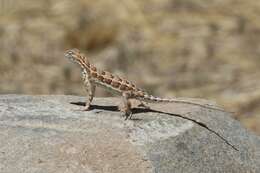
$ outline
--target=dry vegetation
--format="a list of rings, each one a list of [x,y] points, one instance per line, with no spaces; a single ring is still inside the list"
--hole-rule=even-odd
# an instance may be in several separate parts
[[[80,0],[76,1],[66,0],[28,0],[24,1],[14,0],[0,0],[0,93],[47,94],[72,94],[85,95],[82,87],[78,69],[62,57],[65,49],[76,47],[86,52],[99,67],[129,78],[155,95],[166,96],[198,97],[212,99],[229,109],[237,112],[236,118],[240,120],[248,127],[260,134],[260,49],[260,1],[252,0],[163,0],[124,0],[120,1],[114,0]],[[105,95],[100,89],[98,95]]]

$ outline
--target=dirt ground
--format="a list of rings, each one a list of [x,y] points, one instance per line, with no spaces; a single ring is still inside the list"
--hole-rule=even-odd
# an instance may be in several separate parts
[[[195,97],[213,100],[222,105],[228,110],[237,112],[233,115],[250,129],[260,135],[260,21],[260,1],[250,0],[214,0],[210,1],[192,0],[125,0],[121,1],[113,0],[80,0],[76,1],[66,0],[29,0],[25,1],[13,0],[0,0],[0,94],[12,93],[25,94],[66,94],[85,95],[81,82],[79,69],[62,57],[65,50],[76,47],[86,53],[98,67],[120,75],[134,81],[138,85],[153,94],[163,97]],[[97,96],[106,96],[109,94],[99,89]]]

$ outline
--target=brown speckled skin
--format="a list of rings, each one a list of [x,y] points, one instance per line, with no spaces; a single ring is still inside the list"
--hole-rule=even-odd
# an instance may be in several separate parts
[[[67,50],[64,56],[81,67],[82,71],[82,76],[84,83],[85,88],[87,92],[86,106],[85,106],[84,110],[89,110],[90,105],[95,93],[96,86],[100,86],[112,92],[122,96],[124,105],[120,110],[124,112],[127,118],[131,117],[131,103],[129,99],[136,99],[141,101],[150,102],[172,102],[190,104],[200,106],[204,108],[222,111],[225,111],[220,108],[216,108],[209,106],[191,102],[181,100],[174,98],[168,99],[156,97],[153,96],[144,91],[131,82],[125,79],[123,79],[118,76],[111,74],[110,72],[98,70],[95,66],[91,64],[86,56],[82,54],[79,50],[75,49]]]

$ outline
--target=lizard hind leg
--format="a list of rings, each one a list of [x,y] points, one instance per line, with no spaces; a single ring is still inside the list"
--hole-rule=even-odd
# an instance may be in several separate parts
[[[140,103],[136,106],[139,107],[146,109],[150,109],[150,108],[147,104],[147,103],[142,102],[144,101],[139,100]]]
[[[130,94],[128,93],[123,93],[122,95],[123,101],[123,105],[119,107],[120,111],[121,111],[123,112],[125,116],[125,120],[130,119],[131,119],[132,114],[131,107],[131,103],[129,97]]]

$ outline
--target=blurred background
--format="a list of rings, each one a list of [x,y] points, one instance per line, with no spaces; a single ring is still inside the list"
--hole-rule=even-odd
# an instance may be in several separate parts
[[[260,5],[260,1],[252,0],[136,0],[80,0],[76,1],[68,0],[0,0],[0,94],[62,94],[85,95],[80,76],[80,70],[63,57],[64,51],[71,48],[77,48],[88,55],[96,66],[127,78],[153,94],[164,97],[192,97],[208,99],[215,101],[230,111],[235,111],[234,118],[238,119],[248,128],[260,135]],[[96,96],[110,96],[107,92],[99,89]]]

